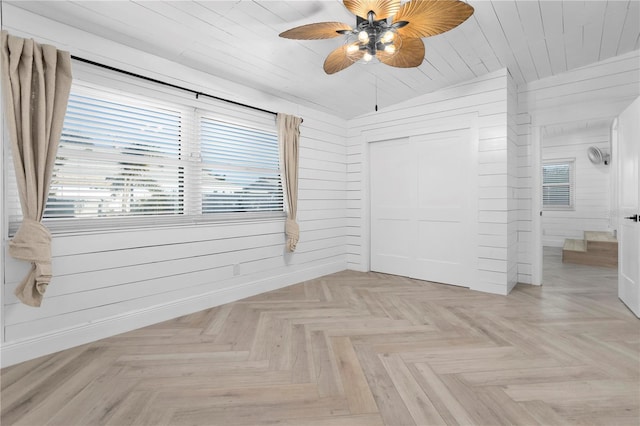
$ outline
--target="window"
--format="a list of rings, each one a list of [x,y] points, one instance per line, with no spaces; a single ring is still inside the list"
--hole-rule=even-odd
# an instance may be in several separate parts
[[[547,210],[572,210],[574,206],[573,200],[574,198],[574,190],[573,185],[574,177],[574,160],[560,160],[562,161],[544,162],[542,169],[542,182],[543,208]]]
[[[111,91],[93,86],[74,83],[70,97],[44,215],[45,224],[54,230],[100,229],[112,227],[200,221],[233,217],[253,217],[267,213],[281,215],[284,210],[279,160],[279,150],[275,120],[272,115],[190,99],[184,104],[131,94]],[[20,216],[18,198],[9,199],[11,230],[15,232]],[[15,181],[12,170],[8,179]]]
[[[135,99],[106,99],[95,93],[81,94],[76,92],[70,95],[68,106],[44,215],[45,219],[62,218],[86,218],[182,214],[184,202],[184,168],[181,163],[182,157],[182,124],[184,117],[182,111],[157,104],[148,104]]]
[[[277,134],[257,131],[218,121],[211,117],[202,116],[199,121],[199,127],[202,162],[202,213],[206,214],[223,212],[266,211],[283,211],[283,194],[280,178]]]

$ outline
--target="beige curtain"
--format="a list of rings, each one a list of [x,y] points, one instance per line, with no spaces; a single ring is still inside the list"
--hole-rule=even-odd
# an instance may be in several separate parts
[[[49,45],[41,45],[33,41],[9,35],[6,31],[2,31],[2,86],[6,124],[11,143],[12,153],[23,216],[23,221],[9,245],[9,254],[15,258],[33,263],[31,270],[16,289],[15,294],[25,304],[36,307],[40,306],[42,297],[51,278],[51,236],[47,228],[41,224],[65,114],[71,85],[71,60],[69,52],[60,51]]]
[[[298,173],[299,151],[299,138],[300,134],[299,127],[302,121],[301,118],[290,115],[278,113],[277,118],[277,123],[283,173],[283,182],[285,189],[288,208],[288,214],[285,226],[285,232],[287,239],[287,250],[291,252],[295,251],[299,236],[299,227],[296,221],[298,194]]]

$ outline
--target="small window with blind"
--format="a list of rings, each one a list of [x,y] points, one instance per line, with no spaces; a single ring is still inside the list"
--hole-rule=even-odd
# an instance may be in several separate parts
[[[542,185],[543,209],[548,210],[574,210],[574,160],[555,160],[543,162],[542,171]]]
[[[89,84],[73,83],[44,214],[44,223],[54,232],[74,231],[169,224],[207,222],[214,220],[239,219],[282,216],[284,211],[277,132],[274,117],[236,107],[189,99],[182,103],[169,96],[161,100],[148,96],[104,89]],[[8,196],[10,232],[15,232],[22,217],[16,193]],[[10,185],[16,181],[11,166],[7,175]]]

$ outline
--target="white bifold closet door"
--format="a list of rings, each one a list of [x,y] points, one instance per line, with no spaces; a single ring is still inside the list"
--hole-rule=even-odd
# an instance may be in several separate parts
[[[470,238],[470,224],[477,209],[471,209],[471,185],[477,185],[471,175],[474,145],[468,129],[435,133],[407,138],[370,143],[371,261],[371,270],[425,280],[469,287],[473,262],[471,255],[475,238]]]

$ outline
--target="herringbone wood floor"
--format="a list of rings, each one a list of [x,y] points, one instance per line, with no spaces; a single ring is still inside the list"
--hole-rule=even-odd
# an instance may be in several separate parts
[[[482,294],[465,289],[374,273],[342,272],[79,347],[2,370],[2,424],[53,425],[145,424],[154,425],[409,425],[468,424],[489,425],[622,424],[639,425],[640,322],[617,300],[615,270],[558,263],[559,250],[546,255],[547,273],[544,287],[519,286],[507,297]]]

